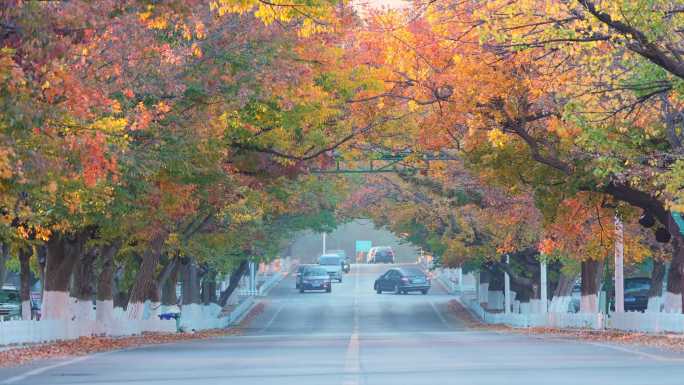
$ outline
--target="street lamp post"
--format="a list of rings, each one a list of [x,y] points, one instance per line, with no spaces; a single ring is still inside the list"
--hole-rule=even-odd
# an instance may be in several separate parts
[[[615,284],[615,313],[624,313],[624,276],[623,272],[624,264],[624,235],[623,224],[618,215],[615,215],[615,249],[614,253],[615,263],[615,270],[614,274]]]
[[[540,284],[541,288],[540,292],[541,306],[541,313],[547,313],[548,309],[548,305],[547,282],[547,265],[545,261],[541,261],[540,264]]]
[[[506,271],[505,274],[505,282],[504,280],[505,288],[505,298],[504,296],[505,304],[505,312],[506,314],[510,313],[511,309],[511,298],[510,283],[510,279],[509,275]],[[510,256],[506,255],[506,264],[509,264],[509,257]]]
[[[322,235],[322,253],[325,254],[326,252],[326,241],[327,233],[323,232]]]

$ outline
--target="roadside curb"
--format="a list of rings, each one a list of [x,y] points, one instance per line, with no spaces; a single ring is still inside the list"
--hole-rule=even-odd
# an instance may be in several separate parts
[[[450,288],[448,284],[444,282],[444,279],[442,275],[441,274],[437,276],[436,279],[444,289],[449,295],[458,295],[456,291],[452,288]]]
[[[258,296],[267,296],[271,289],[278,285],[283,279],[289,275],[289,272],[286,272],[282,273],[278,273],[273,276],[270,280],[266,282],[260,287],[258,292]]]
[[[238,325],[257,303],[258,301],[255,300],[255,297],[248,297],[230,313],[229,318],[229,327],[233,326]]]

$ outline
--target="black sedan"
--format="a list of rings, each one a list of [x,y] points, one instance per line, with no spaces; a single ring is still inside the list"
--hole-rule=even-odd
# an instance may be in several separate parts
[[[423,294],[427,294],[431,287],[430,280],[423,271],[418,268],[403,267],[401,268],[393,268],[389,270],[377,279],[374,284],[374,289],[379,295],[384,291],[391,291],[397,294],[405,294],[414,291],[420,292]]]
[[[305,272],[309,269],[316,266],[317,265],[307,264],[302,264],[298,266],[296,273],[295,283],[296,289],[299,289],[301,284],[302,279]]]
[[[309,290],[323,290],[328,293],[332,292],[331,291],[331,279],[326,269],[321,267],[312,267],[305,270],[302,274],[301,281],[299,285],[299,289],[300,293],[304,293],[304,291]]]
[[[644,312],[648,306],[648,296],[651,284],[650,278],[628,278],[624,280],[624,307],[625,311],[637,311]]]

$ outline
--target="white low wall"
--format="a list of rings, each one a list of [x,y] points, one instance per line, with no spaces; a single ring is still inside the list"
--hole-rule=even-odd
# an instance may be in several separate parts
[[[480,304],[476,301],[474,297],[462,298],[462,303],[466,306],[485,323],[494,324],[503,324],[515,327],[541,327],[564,328],[576,328],[603,329],[605,324],[603,314],[563,313],[543,313],[539,312],[535,313],[491,313],[482,308]]]
[[[612,313],[607,321],[607,328],[628,331],[632,331],[650,333],[662,333],[666,332],[675,333],[684,333],[684,314],[670,313],[656,313],[648,312],[644,313],[636,312],[626,312],[624,313]]]
[[[0,345],[50,342],[51,341],[75,339],[85,336],[98,335],[98,322],[92,321],[42,320],[44,321],[16,321],[0,322]],[[135,335],[144,332],[176,332],[175,320],[155,320],[151,319],[138,321],[124,320],[113,320],[115,333],[111,336]]]
[[[446,288],[449,293],[455,293],[472,292],[476,291],[475,283],[476,284],[474,275],[470,273],[463,275],[461,269],[443,268],[439,268],[434,271],[434,277]]]
[[[255,302],[254,297],[246,297],[240,302],[236,308],[232,310],[230,314],[225,315],[221,315],[222,308],[216,304],[204,305],[185,305],[181,312],[181,316],[179,324],[182,331],[196,331],[214,329],[226,328],[239,322],[246,313],[251,309]]]

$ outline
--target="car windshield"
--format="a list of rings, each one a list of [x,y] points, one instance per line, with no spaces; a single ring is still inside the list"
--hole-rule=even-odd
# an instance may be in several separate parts
[[[332,250],[327,252],[338,255],[339,256],[342,258],[344,258],[346,256],[346,252],[343,250]]]
[[[339,265],[340,263],[341,258],[340,257],[336,255],[331,255],[333,256],[321,256],[319,260],[320,265]]]
[[[304,276],[323,276],[327,275],[327,273],[325,269],[321,268],[311,268],[304,272]]]
[[[625,284],[625,293],[630,293],[648,291],[650,288],[650,282],[648,281],[638,280],[640,281],[626,281]]]
[[[421,270],[418,268],[402,268],[401,270],[404,276],[423,276],[425,275],[422,270]]]
[[[18,302],[19,300],[19,294],[17,291],[9,290],[0,290],[0,302]]]

